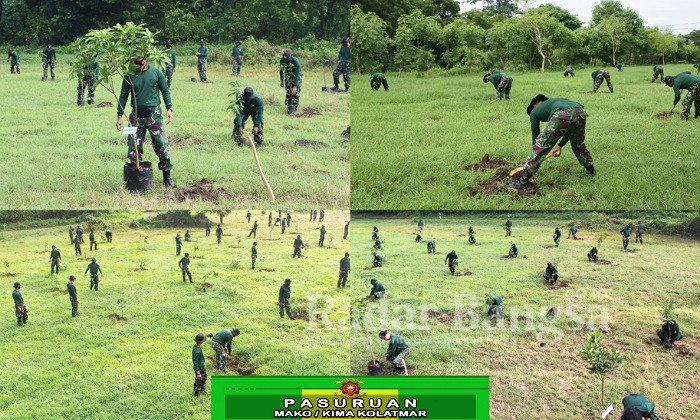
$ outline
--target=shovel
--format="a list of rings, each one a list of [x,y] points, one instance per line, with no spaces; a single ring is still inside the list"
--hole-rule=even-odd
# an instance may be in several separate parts
[[[272,189],[265,176],[263,172],[260,164],[256,147],[255,142],[251,139],[250,135],[246,130],[244,132],[250,144],[253,151],[254,157],[257,167],[260,176],[267,190],[272,201],[276,200]]]
[[[509,172],[509,176],[511,177],[515,177],[519,175],[523,171],[524,167],[520,167],[514,169]],[[543,162],[552,156],[552,155],[551,151],[543,160]]]

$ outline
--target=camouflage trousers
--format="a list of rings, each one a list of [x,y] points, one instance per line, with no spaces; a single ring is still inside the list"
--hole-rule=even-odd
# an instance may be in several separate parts
[[[293,258],[296,257],[301,258],[301,248],[295,247],[294,250],[293,254]]]
[[[213,350],[215,351],[216,355],[217,368],[225,373],[226,369],[226,355],[225,350],[223,345],[219,343],[212,340],[210,344]]]
[[[27,310],[26,305],[23,304],[19,306],[17,305],[16,304],[15,309],[18,326],[22,326],[22,325],[27,323],[28,318],[28,314]]]
[[[97,242],[93,240],[91,240],[90,243],[90,250],[93,250],[93,245],[94,247],[94,249],[97,250]]]
[[[622,239],[623,249],[625,249],[626,250],[629,244],[629,236],[624,236],[623,234]]]
[[[84,104],[84,99],[85,89],[86,85],[88,89],[88,104],[94,104],[94,97],[95,87],[94,89],[95,78],[92,76],[85,76],[79,79],[79,83],[77,89],[77,104],[80,105]]]
[[[339,276],[338,280],[337,287],[345,287],[348,279],[348,271],[344,270],[340,270],[339,272]]]
[[[52,260],[51,263],[51,274],[54,274],[54,269],[56,274],[59,274],[59,261],[57,260]]]
[[[455,271],[458,266],[458,260],[456,259],[454,260],[448,261],[448,267],[451,274],[454,275],[455,273]]]
[[[232,74],[237,76],[240,75],[240,71],[242,66],[243,61],[243,57],[241,56],[234,56],[233,61],[232,70]]]
[[[658,69],[654,70],[652,79],[651,80],[652,83],[656,81],[659,76],[660,76],[662,82],[663,82],[664,76],[664,72],[662,68],[656,68]]]
[[[590,153],[587,149],[585,143],[585,131],[587,114],[581,107],[559,110],[553,114],[548,124],[545,128],[535,140],[530,154],[524,166],[523,170],[533,174],[537,172],[543,160],[556,144],[558,140],[562,137],[571,143],[571,147],[580,164],[587,168],[593,166],[593,160]]]
[[[613,85],[612,85],[609,72],[606,70],[601,70],[598,74],[594,80],[593,91],[595,93],[602,84],[604,79],[605,79],[606,82],[609,89],[612,94],[613,92]]]
[[[695,116],[696,118],[700,117],[700,82],[693,84],[689,89],[686,96],[682,103],[683,108],[681,114],[681,119],[685,120],[689,120],[690,111],[693,104],[695,105]]]
[[[398,368],[404,368],[405,364],[405,358],[410,354],[410,350],[407,346],[407,348],[400,353],[400,354],[395,357],[391,361],[397,369]]]
[[[643,233],[641,232],[637,232],[635,236],[635,243],[639,242],[639,243],[643,244]]]
[[[558,247],[561,241],[561,236],[554,235],[553,237],[554,243],[555,241],[555,246]]]
[[[503,305],[490,305],[488,309],[488,315],[491,316],[495,316],[499,318],[499,319],[504,317]]]
[[[11,73],[13,74],[15,73],[20,74],[20,69],[19,60],[14,60],[13,58],[10,63],[11,69]]]
[[[346,89],[349,89],[350,85],[350,61],[340,60],[337,66],[333,73],[334,85],[338,87],[340,80],[340,76],[342,73],[344,84]]]
[[[287,107],[292,106],[296,109],[299,105],[300,94],[302,87],[302,77],[300,74],[299,80],[299,84],[297,85],[296,94],[292,95],[292,91],[293,85],[290,83],[285,83],[285,92],[286,90],[285,104]],[[286,80],[290,80],[291,78],[287,76]]]
[[[179,256],[181,252],[181,245],[176,245],[176,256]]]
[[[78,316],[78,300],[76,299],[71,299],[72,311],[72,317],[74,317]]]
[[[508,226],[507,225],[505,229],[506,231],[506,236],[511,236],[512,230],[512,228]]]
[[[81,255],[82,255],[81,249],[80,245],[76,245],[75,248],[75,252],[76,256]]]
[[[207,65],[207,60],[208,59],[204,58],[202,59],[198,59],[197,66],[198,74],[199,72],[200,81],[204,82],[207,81],[206,69]]]
[[[55,66],[55,62],[53,61],[47,61],[43,63],[43,76],[42,80],[46,80],[48,75],[48,70],[50,69],[51,78],[54,79],[55,77],[55,70],[54,72]]]
[[[290,304],[288,299],[280,299],[278,305],[279,303],[279,313],[281,318],[284,318],[284,313],[286,310],[287,316],[291,319],[293,319],[291,312]]]
[[[189,279],[190,283],[193,283],[191,273],[188,267],[185,267],[181,269],[182,273],[183,282],[186,283],[186,275]]]
[[[164,128],[162,112],[160,107],[151,108],[151,115],[147,117],[137,117],[136,112],[133,110],[129,117],[130,126],[136,126],[137,130],[135,136],[138,140],[139,161],[143,161],[143,145],[145,140],[146,132],[150,133],[153,148],[155,153],[159,159],[159,164],[158,166],[161,171],[167,171],[173,166],[170,161],[168,141],[167,135]],[[136,150],[135,146],[134,135],[129,135],[127,139],[128,149],[128,159],[132,165],[136,165]]]
[[[251,269],[253,269],[255,268],[255,264],[257,259],[257,256],[255,255],[251,255]]]
[[[371,84],[372,89],[377,90],[382,86],[383,86],[385,90],[388,90],[389,88],[387,80],[385,77],[379,77],[374,80]]]
[[[233,136],[234,140],[238,146],[242,146],[246,144],[246,139],[239,134],[239,128],[245,129],[245,124],[249,117],[253,117],[254,120],[256,115],[246,114],[242,115],[242,125],[238,125],[234,119]],[[264,141],[263,128],[264,123],[261,123],[258,129],[258,133],[256,134],[251,133],[252,137],[256,144],[256,146],[262,146]]]
[[[195,378],[193,387],[195,395],[199,395],[202,392],[204,392],[207,380],[207,374],[206,369],[207,368],[203,367],[200,370],[201,378],[200,380],[197,376],[197,372],[195,370]]]
[[[97,291],[98,291],[99,283],[99,276],[96,274],[91,274],[90,277],[90,290],[92,290],[94,286],[94,290]]]
[[[166,66],[164,70],[164,74],[166,77],[166,79],[168,87],[172,86],[171,85],[174,71],[173,65],[169,63],[166,63]]]
[[[510,93],[512,85],[512,78],[508,76],[503,76],[497,88],[496,96],[496,100],[501,100],[505,96],[506,100],[510,99]]]
[[[570,70],[565,70],[564,74],[563,72],[564,77],[568,77],[570,74],[573,78],[575,75],[574,71]]]

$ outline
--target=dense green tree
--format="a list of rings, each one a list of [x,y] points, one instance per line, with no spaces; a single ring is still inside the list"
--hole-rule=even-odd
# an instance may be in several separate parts
[[[351,9],[351,32],[353,39],[352,54],[353,52],[353,68],[359,75],[367,65],[374,61],[378,60],[380,54],[387,49],[388,41],[386,34],[386,23],[378,16],[372,12],[364,12],[357,6],[353,5]]]
[[[443,50],[442,59],[445,64],[445,71],[449,72],[450,68],[458,65],[471,66],[483,64],[483,55],[482,50],[486,31],[480,27],[463,19],[458,19],[445,26],[442,31],[441,44]]]
[[[473,4],[482,4],[482,10],[486,11],[491,16],[502,15],[500,16],[511,17],[517,14],[520,10],[518,3],[523,2],[520,0],[464,0],[467,2]]]
[[[661,63],[665,65],[667,56],[674,53],[677,49],[678,46],[676,37],[670,31],[660,31],[657,27],[649,31],[649,35],[651,47],[651,50],[654,56],[661,57]]]
[[[565,49],[571,46],[574,38],[572,32],[558,20],[547,13],[533,11],[527,13],[520,19],[520,23],[527,34],[532,44],[541,58],[541,71],[544,72],[546,62],[552,64],[551,59],[553,54],[556,49]]]
[[[493,26],[486,34],[486,42],[499,65],[503,69],[507,69],[508,63],[525,62],[528,54],[530,43],[527,33],[517,18],[510,18]]]
[[[552,16],[560,22],[570,30],[573,31],[582,27],[582,22],[578,18],[578,17],[572,14],[567,10],[549,3],[546,3],[536,8],[532,8],[527,12],[532,13],[543,13]]]

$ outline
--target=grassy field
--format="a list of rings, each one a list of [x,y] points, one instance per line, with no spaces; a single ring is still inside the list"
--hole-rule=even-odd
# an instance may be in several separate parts
[[[675,115],[665,119],[656,118],[656,114],[671,111],[674,91],[658,81],[651,85],[652,66],[628,67],[623,73],[610,72],[615,93],[611,95],[604,83],[596,95],[592,94],[591,68],[576,68],[576,78],[564,78],[561,72],[534,72],[513,74],[512,100],[495,102],[493,85],[482,83],[482,73],[466,76],[417,78],[413,75],[388,75],[390,90],[372,91],[367,85],[368,75],[357,76],[352,94],[352,123],[355,135],[352,157],[352,209],[496,209],[697,209],[700,202],[698,191],[700,179],[696,168],[700,153],[693,143],[700,120],[680,121],[678,104]],[[578,178],[584,171],[567,145],[560,158],[547,161],[533,179],[539,192],[534,196],[521,196],[496,178],[496,170],[474,171],[464,167],[479,162],[485,154],[508,161],[510,168],[521,166],[531,150],[531,133],[526,108],[537,92],[552,97],[565,97],[582,103],[589,114],[586,143],[594,159],[597,175],[594,180]],[[666,75],[692,70],[691,65],[666,65]],[[477,193],[488,187],[490,193]]]
[[[250,147],[239,148],[232,142],[233,115],[225,109],[230,100],[228,82],[234,79],[229,67],[210,65],[208,71],[209,84],[191,83],[190,78],[198,78],[196,66],[180,65],[176,71],[171,90],[174,114],[173,121],[167,128],[173,165],[173,177],[180,188],[186,188],[203,179],[211,180],[214,189],[222,188],[226,194],[214,202],[197,199],[182,201],[163,187],[160,171],[154,171],[155,190],[146,196],[132,195],[122,188],[123,164],[126,160],[126,137],[115,130],[116,108],[76,107],[77,81],[69,78],[69,56],[59,54],[56,81],[41,82],[41,63],[34,62],[27,52],[21,56],[22,75],[12,75],[6,67],[0,74],[0,82],[6,89],[0,100],[0,116],[5,122],[0,129],[4,142],[5,163],[0,170],[0,193],[4,198],[1,206],[6,209],[195,209],[263,207],[269,199],[258,174]],[[263,96],[265,103],[265,145],[259,152],[262,167],[276,195],[278,207],[324,207],[345,208],[349,207],[349,142],[340,135],[350,122],[350,95],[322,93],[323,73],[319,70],[304,71],[300,108],[315,108],[320,114],[307,118],[294,118],[286,114],[284,89],[279,87],[278,68],[259,68],[243,67],[240,79]],[[295,146],[297,139],[320,141],[327,144],[323,149]],[[116,105],[116,100],[101,86],[96,92],[96,102],[109,101]],[[145,160],[158,163],[149,140],[145,146]],[[332,75],[326,73],[326,82],[332,86]]]
[[[209,418],[209,389],[198,399],[192,395],[193,377],[191,351],[196,332],[215,333],[224,328],[238,327],[243,333],[234,340],[233,351],[238,358],[238,370],[229,369],[228,374],[283,375],[347,374],[348,357],[331,342],[309,341],[307,337],[337,340],[348,334],[337,330],[308,331],[309,322],[278,318],[277,293],[286,276],[292,278],[292,310],[302,309],[311,294],[331,295],[336,307],[326,309],[332,322],[347,317],[348,292],[335,289],[339,260],[349,249],[349,240],[342,240],[344,222],[350,218],[348,212],[326,212],[326,248],[317,247],[319,222],[309,222],[304,212],[293,215],[291,228],[282,236],[278,227],[269,230],[266,217],[256,210],[253,218],[263,222],[257,234],[259,261],[254,271],[249,268],[251,239],[246,239],[250,228],[241,211],[225,218],[223,244],[217,245],[215,236],[205,237],[203,227],[192,230],[193,242],[185,242],[182,251],[194,256],[190,267],[195,284],[183,284],[174,247],[174,236],[185,229],[128,229],[128,220],[153,215],[135,213],[103,218],[98,237],[106,226],[114,229],[114,241],[108,244],[100,237],[98,251],[90,251],[87,242],[83,247],[83,257],[76,257],[69,243],[67,225],[27,230],[15,230],[8,224],[0,237],[0,273],[5,311],[0,329],[0,367],[5,373],[0,380],[0,414],[2,418],[91,418],[112,419],[135,418]],[[20,329],[16,324],[10,296],[13,281],[20,281],[29,316],[29,323]],[[96,257],[104,272],[98,292],[89,291],[89,277],[81,276],[91,257]],[[72,319],[69,298],[64,292],[69,275],[76,275],[81,315]],[[57,276],[49,276],[49,250],[53,243],[62,251],[64,270]],[[292,242],[298,231],[307,243],[301,259],[292,259]],[[203,345],[209,376],[220,374],[212,362],[213,351],[207,342]],[[125,322],[109,318],[110,313],[128,318]],[[212,222],[219,216],[210,214]]]
[[[387,344],[379,344],[376,335],[380,328],[388,328],[404,336],[412,351],[407,360],[413,375],[489,375],[491,379],[491,414],[493,419],[525,419],[600,418],[600,382],[588,373],[576,351],[584,346],[589,329],[604,324],[601,317],[606,310],[608,321],[607,344],[618,348],[628,360],[621,373],[608,380],[606,400],[617,405],[627,393],[642,392],[657,404],[658,414],[665,419],[688,419],[700,417],[700,401],[697,390],[700,368],[700,318],[699,243],[693,240],[647,233],[644,246],[632,243],[626,253],[621,246],[618,223],[585,225],[586,215],[576,216],[581,240],[563,239],[559,248],[553,248],[552,233],[555,226],[562,227],[565,239],[571,219],[561,219],[559,215],[529,217],[524,215],[513,218],[513,237],[504,237],[505,214],[452,216],[439,219],[436,214],[426,217],[423,238],[436,240],[437,255],[427,255],[426,243],[415,243],[416,219],[401,216],[393,218],[353,214],[353,235],[352,252],[355,263],[355,299],[369,293],[368,279],[375,277],[386,287],[389,298],[369,304],[375,312],[382,308],[388,315],[370,329],[374,351],[382,356]],[[685,337],[675,350],[668,352],[659,344],[654,330],[661,325],[660,310],[669,298],[676,300],[678,319]],[[495,294],[503,296],[506,317],[503,325],[491,324],[483,312],[485,296]],[[370,356],[363,333],[355,331],[356,349],[352,355],[352,374],[366,374]],[[461,331],[449,320],[455,312],[454,295],[463,294],[464,308],[470,308],[470,298],[476,299],[475,309]],[[370,269],[372,246],[370,239],[372,226],[377,226],[383,242],[384,267]],[[548,287],[541,276],[549,260],[559,265],[560,285]],[[460,257],[459,276],[451,276],[443,259],[454,248]],[[589,264],[585,253],[602,238],[599,256],[611,264]],[[469,224],[476,230],[477,245],[468,245],[466,234]],[[505,259],[512,241],[519,247],[520,258]],[[560,314],[551,319],[545,315],[548,309],[556,305]],[[577,327],[567,310],[580,315],[583,325]],[[419,309],[433,312],[420,319]],[[610,418],[619,418],[619,406]]]

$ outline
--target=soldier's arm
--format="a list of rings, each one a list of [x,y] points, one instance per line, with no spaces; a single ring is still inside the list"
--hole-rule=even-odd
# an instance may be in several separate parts
[[[295,66],[294,71],[295,85],[299,87],[300,82],[301,70],[301,66],[299,61],[295,56],[294,61]]]
[[[263,119],[264,107],[264,103],[262,99],[260,99],[256,101],[256,105],[257,111],[254,120],[254,125],[260,127],[262,123]]]
[[[174,70],[176,67],[176,53],[173,49],[172,56],[172,64]]]
[[[103,273],[100,266],[98,264],[98,269],[100,273],[100,274],[104,274]]]
[[[130,93],[129,83],[125,77],[122,81],[122,85],[117,108],[118,116],[122,116],[124,114],[126,103]]]
[[[157,72],[158,76],[158,85],[163,97],[166,107],[168,110],[172,108],[172,102],[170,93],[164,73],[159,71]]]
[[[89,264],[84,273],[85,275],[88,271],[90,267]]]
[[[532,136],[533,145],[536,139],[540,134],[540,123],[535,113],[536,112],[534,109],[531,111],[530,120]]]
[[[675,105],[680,101],[681,91],[681,90],[678,84],[676,83],[675,82],[673,88],[675,96],[674,97],[674,105]]]
[[[283,61],[281,58],[280,63],[280,69],[279,73],[280,77],[280,82],[283,82],[284,80],[284,70]]]

